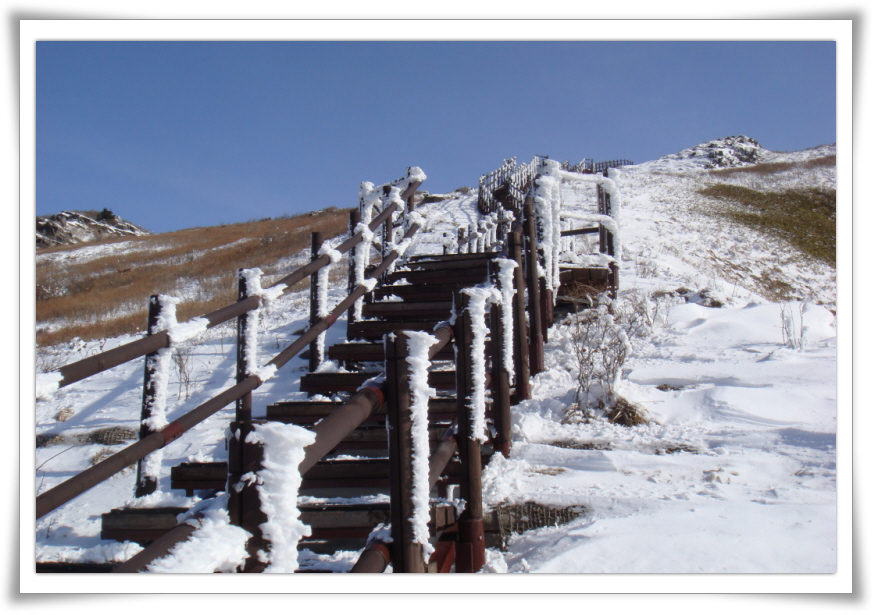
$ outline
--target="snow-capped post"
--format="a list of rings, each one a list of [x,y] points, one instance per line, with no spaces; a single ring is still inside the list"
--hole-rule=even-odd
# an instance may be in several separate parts
[[[462,226],[457,228],[457,243],[458,247],[457,252],[459,254],[465,253],[468,251],[468,247],[466,243],[466,228]]]
[[[237,445],[228,447],[228,485],[229,489],[228,510],[231,523],[248,531],[251,535],[246,544],[246,550],[249,555],[241,572],[262,572],[267,562],[261,561],[257,554],[268,550],[268,544],[263,535],[262,525],[268,521],[267,515],[262,509],[259,493],[257,489],[257,475],[262,469],[263,449],[261,444],[248,437],[253,432],[255,420],[244,420],[231,422],[230,430]]]
[[[472,396],[473,392],[472,371],[473,360],[472,351],[472,329],[469,308],[470,296],[459,292],[455,297],[455,312],[458,316],[455,324],[456,380],[458,428],[457,444],[461,463],[460,474],[460,496],[467,504],[459,520],[459,538],[456,548],[456,572],[477,572],[484,566],[485,558],[482,489],[481,443],[472,434]]]
[[[614,238],[613,234],[604,224],[599,223],[599,253],[614,257],[615,255]],[[599,182],[597,185],[597,196],[598,214],[611,217],[612,213],[611,208],[611,198],[608,192]],[[616,263],[609,263],[609,279],[610,293],[613,299],[616,298],[618,281],[618,271]],[[608,177],[608,169],[603,169],[603,177]]]
[[[501,299],[498,305],[492,305],[490,313],[491,343],[491,378],[496,435],[493,448],[508,458],[511,448],[511,410],[510,387],[510,366],[512,361],[511,320],[512,302],[511,295],[514,290],[511,286],[512,274],[508,266],[504,270],[501,262],[515,264],[507,259],[488,260],[489,280],[499,290]]]
[[[408,338],[406,332],[400,331],[395,334],[389,334],[385,339],[385,387],[389,453],[391,514],[392,564],[395,572],[425,572],[425,564],[423,546],[414,540],[413,464],[412,459],[413,449],[411,405],[411,393],[409,385],[409,367],[407,361]]]
[[[151,422],[158,392],[157,377],[158,379],[157,368],[158,355],[162,350],[146,354],[140,429],[140,440],[155,432]],[[137,462],[137,478],[135,490],[135,496],[140,497],[156,492],[159,477],[152,475],[144,459]],[[147,328],[147,335],[150,336],[157,332],[158,321],[162,310],[161,296],[152,294],[149,301]]]
[[[525,290],[522,249],[522,234],[518,231],[514,230],[508,234],[509,246],[509,255],[517,264],[514,270],[514,284],[515,290],[513,316],[514,336],[515,396],[513,402],[518,403],[524,400],[531,399],[529,343],[525,301]]]
[[[356,278],[357,266],[358,250],[362,250],[362,243],[352,247],[348,254],[348,273],[347,292],[350,294],[354,290],[358,283]],[[361,214],[359,209],[353,209],[349,215],[349,235],[353,236],[361,220]],[[348,324],[352,324],[356,319],[355,309],[348,310]]]
[[[619,272],[619,264],[615,262],[609,263],[611,293],[612,299],[616,299],[619,282],[618,278]],[[606,234],[607,242],[607,252],[609,256],[615,257],[614,235],[609,229]],[[613,214],[611,200],[611,195],[607,190],[603,190],[604,194],[605,211],[604,212],[606,216],[614,217]],[[608,179],[608,168],[603,170],[603,177]]]
[[[540,294],[537,236],[532,196],[528,195],[524,203],[524,225],[527,247],[526,253],[527,271],[527,289],[529,298],[528,302],[530,329],[530,342],[529,346],[530,364],[530,375],[534,376],[544,371],[544,347],[542,305]]]
[[[252,316],[249,311],[237,317],[237,352],[236,379],[237,383],[241,382],[249,375],[247,370],[248,364],[247,358],[249,353],[256,349],[249,348],[249,342],[256,333],[256,328],[258,324],[256,316]],[[250,421],[252,416],[252,393],[249,392],[236,401],[236,421]],[[245,269],[238,269],[238,290],[237,299],[241,301],[250,298],[249,279]],[[255,327],[255,331],[250,331],[251,327]]]
[[[310,277],[310,327],[314,325],[321,319],[326,306],[322,304],[321,284],[327,284],[326,276],[320,276],[318,271]],[[324,339],[325,335],[322,331],[309,345],[309,372],[316,372],[324,360]],[[318,259],[323,242],[323,236],[321,232],[312,232],[311,237],[311,261]]]
[[[393,249],[395,237],[395,225],[394,218],[396,212],[386,218],[383,224],[382,251],[382,260],[384,261]],[[392,186],[386,183],[383,187],[383,195],[382,199],[383,207],[388,207],[391,203],[391,194]],[[383,272],[381,283],[387,285],[387,277],[390,271],[390,267]]]

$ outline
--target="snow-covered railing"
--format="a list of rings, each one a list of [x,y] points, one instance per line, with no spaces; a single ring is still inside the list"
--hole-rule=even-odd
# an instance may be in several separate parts
[[[36,518],[41,517],[132,464],[142,461],[230,403],[237,402],[237,422],[251,420],[251,393],[309,344],[313,342],[359,299],[372,288],[380,277],[407,249],[419,229],[419,218],[414,218],[407,226],[403,238],[361,282],[334,309],[322,311],[317,322],[286,348],[262,366],[258,363],[257,332],[258,311],[272,300],[289,292],[292,286],[337,261],[341,255],[365,240],[366,233],[361,229],[337,246],[318,251],[319,256],[266,289],[261,288],[259,270],[240,271],[239,302],[184,323],[177,323],[175,317],[175,299],[153,297],[148,336],[129,344],[61,368],[52,382],[55,389],[142,356],[148,356],[144,397],[142,427],[143,436],[139,441],[36,497]],[[237,383],[168,424],[165,417],[165,384],[161,384],[166,368],[166,350],[172,350],[173,346],[234,317],[238,318]],[[389,191],[393,198],[366,227],[372,233],[384,223],[392,224],[393,215],[399,208],[398,200],[410,199],[423,178],[420,169],[413,168],[407,173],[402,192],[398,193],[395,185]],[[144,466],[140,463],[137,497],[156,489],[154,456]]]
[[[530,163],[516,164],[516,158],[506,159],[498,169],[479,177],[478,200],[479,213],[488,214],[496,211],[501,207],[512,209],[519,207],[529,189],[530,183],[535,176],[540,162],[540,156],[534,156]]]

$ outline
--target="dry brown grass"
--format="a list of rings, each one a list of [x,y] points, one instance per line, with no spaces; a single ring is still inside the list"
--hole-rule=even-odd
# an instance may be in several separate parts
[[[139,332],[145,328],[148,297],[153,294],[178,294],[188,280],[201,281],[195,296],[178,304],[179,320],[186,320],[229,304],[236,300],[236,271],[241,268],[260,267],[266,275],[291,273],[292,269],[279,270],[279,261],[309,249],[312,231],[321,231],[327,239],[347,231],[348,210],[329,209],[290,218],[268,219],[238,224],[195,228],[144,237],[115,239],[97,243],[110,245],[124,241],[134,243],[123,252],[79,263],[67,264],[57,260],[40,262],[36,268],[36,300],[37,344],[43,346],[60,343],[77,337],[86,340]],[[67,251],[75,248],[66,246],[44,249],[39,254]]]
[[[784,239],[799,251],[814,259],[836,266],[836,191],[819,188],[811,188],[770,192],[762,192],[741,186],[726,184],[714,184],[698,191],[700,194],[738,205],[716,212],[734,221],[767,234]]]

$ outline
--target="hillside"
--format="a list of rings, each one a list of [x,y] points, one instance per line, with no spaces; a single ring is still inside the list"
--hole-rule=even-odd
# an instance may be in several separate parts
[[[546,371],[533,378],[533,398],[513,408],[514,443],[511,458],[495,457],[484,473],[486,507],[535,505],[573,511],[574,518],[558,525],[530,522],[508,538],[503,549],[489,549],[486,572],[714,572],[827,573],[836,569],[836,265],[796,243],[790,229],[770,224],[764,214],[776,205],[783,219],[800,207],[782,195],[795,191],[835,192],[835,145],[792,153],[769,152],[744,138],[712,142],[611,173],[621,190],[621,289],[617,306],[637,320],[631,353],[621,372],[616,391],[649,420],[644,424],[625,426],[574,412],[580,369],[576,345],[580,322],[569,317],[552,327],[546,347]],[[41,492],[122,446],[93,435],[106,428],[121,428],[134,438],[141,403],[141,363],[133,362],[66,388],[36,405],[36,492]],[[134,472],[126,471],[36,522],[36,558],[41,561],[121,561],[141,547],[100,540],[100,513],[125,505],[191,506],[199,500],[170,491],[167,475],[158,494],[133,501]],[[172,420],[235,380],[235,331],[228,325],[202,333],[197,345],[182,349],[187,363],[170,375]],[[226,408],[165,449],[163,470],[184,461],[224,460],[224,432],[233,410]],[[276,301],[263,315],[262,353],[273,355],[307,325],[304,289]],[[299,379],[306,362],[297,357],[253,394],[255,417],[272,401],[300,398]],[[442,216],[445,232],[478,219],[475,194],[454,193],[418,209],[426,217]],[[42,348],[45,365],[57,365],[130,340],[133,333],[111,338],[76,340]],[[590,210],[591,184],[566,181],[560,186],[565,209]],[[83,266],[107,257],[91,246],[65,250],[66,260]],[[321,555],[301,553],[300,566],[328,565],[346,571],[356,552],[325,564]],[[735,187],[769,196],[769,210],[743,199],[749,193],[711,193],[712,187]],[[190,275],[170,288],[190,300],[206,290]],[[305,260],[305,245],[296,245],[274,266],[289,269]],[[194,252],[188,246],[165,258],[151,248],[156,269]],[[111,244],[125,258],[138,258],[140,240]],[[341,322],[328,332],[328,344],[342,338],[345,328]],[[341,282],[330,289],[331,305],[345,295]],[[46,258],[37,266],[58,267],[59,257]],[[345,219],[338,215],[333,235],[343,232]],[[315,219],[310,230],[323,230],[327,220]],[[750,221],[733,215],[736,211],[755,215]],[[420,250],[438,249],[422,239]]]
[[[188,319],[236,300],[236,272],[239,268],[260,267],[268,277],[297,268],[307,257],[304,253],[310,242],[309,233],[319,230],[332,237],[347,230],[348,211],[331,208],[307,214],[142,236],[109,238],[87,243],[36,250],[36,308],[37,344],[43,348],[80,340],[86,342],[109,335],[133,334],[144,331],[149,295],[169,294],[180,298],[179,318]]]

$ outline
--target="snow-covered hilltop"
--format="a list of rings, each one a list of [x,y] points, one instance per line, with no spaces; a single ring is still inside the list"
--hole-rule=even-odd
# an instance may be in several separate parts
[[[85,243],[113,237],[149,235],[149,231],[132,223],[126,221],[106,210],[105,210],[96,216],[91,216],[81,212],[69,211],[63,211],[54,215],[36,218],[36,248],[42,248],[60,245]]]
[[[508,459],[496,454],[483,475],[486,508],[530,505],[572,513],[561,523],[530,523],[507,536],[504,548],[489,548],[485,572],[828,573],[836,570],[836,266],[811,257],[785,239],[741,224],[723,213],[750,207],[709,195],[711,186],[724,186],[769,193],[803,189],[835,190],[835,144],[795,153],[770,152],[748,137],[729,137],[608,173],[620,192],[620,290],[616,305],[637,317],[629,355],[615,387],[620,396],[641,409],[649,422],[626,427],[598,417],[585,420],[574,411],[580,374],[576,322],[570,316],[554,323],[545,349],[547,369],[532,380],[533,398],[513,407],[513,449]],[[160,492],[137,501],[133,497],[135,471],[125,471],[36,523],[37,561],[110,562],[130,558],[140,546],[100,540],[100,514],[122,506],[194,506],[200,500],[169,489],[169,469],[182,462],[225,460],[224,432],[234,412],[225,408],[164,449]],[[139,430],[142,363],[132,362],[63,389],[36,405],[36,491],[41,492],[85,469],[98,457],[120,450],[123,444],[105,444],[90,435],[109,428]],[[235,333],[230,326],[206,330],[186,351],[187,372],[171,372],[167,419],[174,420],[214,393],[235,383]],[[261,347],[272,352],[296,337],[308,322],[304,290],[280,298],[262,313]],[[479,222],[475,193],[456,192],[420,205],[415,211],[425,217],[440,217],[444,233]],[[303,398],[298,386],[307,362],[298,356],[253,394],[254,418],[262,417],[268,403]],[[595,212],[595,184],[568,179],[558,185],[563,208],[570,212]],[[130,340],[126,337],[45,349],[69,362]],[[348,570],[357,553],[348,553],[330,562],[312,552],[300,552],[299,565]],[[567,242],[586,254],[597,239],[585,234]],[[327,332],[327,344],[341,340],[346,330],[341,322]],[[345,296],[343,281],[328,292],[330,306]],[[421,240],[420,247],[441,250],[441,242]]]

